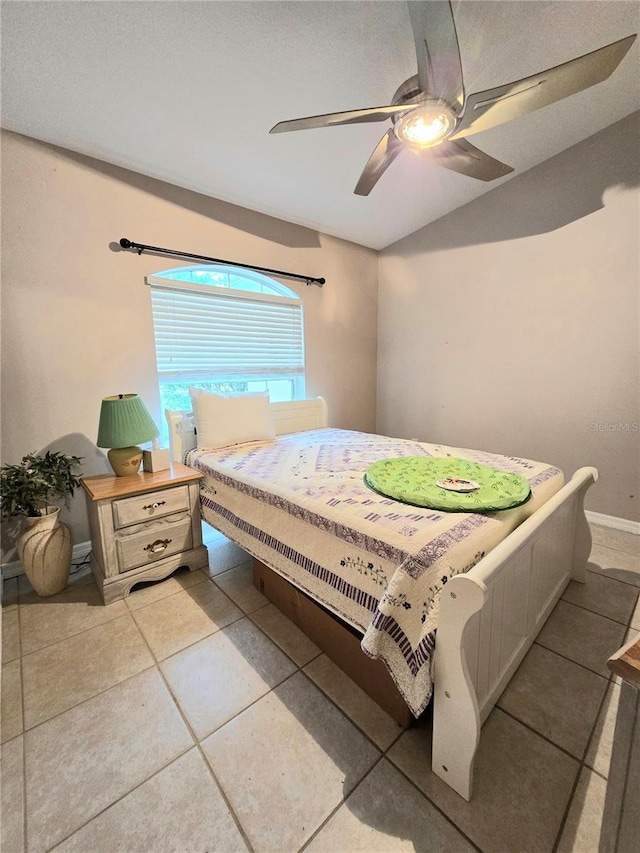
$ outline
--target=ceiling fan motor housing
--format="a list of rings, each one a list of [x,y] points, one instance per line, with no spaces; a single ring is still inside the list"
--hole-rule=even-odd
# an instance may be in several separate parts
[[[432,147],[441,143],[455,131],[458,121],[456,108],[447,101],[421,91],[417,75],[405,81],[394,94],[391,104],[405,107],[415,103],[415,110],[403,110],[391,116],[395,136],[403,143],[418,149]]]

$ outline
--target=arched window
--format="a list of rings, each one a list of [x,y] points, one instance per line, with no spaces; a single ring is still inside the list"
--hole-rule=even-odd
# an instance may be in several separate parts
[[[181,267],[156,273],[147,280],[151,293],[158,376],[162,408],[187,409],[191,407],[188,388],[193,386],[217,393],[268,390],[272,402],[304,398],[304,331],[302,302],[297,294],[282,284],[255,272],[229,266],[207,265]]]

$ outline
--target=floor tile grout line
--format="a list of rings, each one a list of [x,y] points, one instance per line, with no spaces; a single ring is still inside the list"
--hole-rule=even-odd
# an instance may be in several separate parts
[[[314,687],[319,690],[347,721],[366,738],[377,751],[379,755],[372,767],[362,778],[358,784],[360,784],[374,766],[378,764],[384,757],[384,750],[372,741],[372,739],[350,718],[346,712],[335,703],[333,699],[324,692],[321,687],[312,680],[302,668],[312,661],[309,661],[301,666],[290,658],[296,667],[295,671],[286,676],[280,681],[272,686],[269,690],[254,700],[216,728],[199,738],[189,724],[189,730],[200,748],[202,741],[222,730],[225,726],[247,711],[283,684],[298,674],[302,674],[308,682]],[[167,687],[180,711],[184,715],[179,703],[179,699],[175,696],[168,682]],[[205,753],[203,753],[206,763],[211,768],[211,772],[220,788],[224,791],[221,784],[217,779]],[[355,789],[356,785],[345,798],[342,798],[340,802],[332,812],[330,816],[342,805]],[[269,640],[275,645],[278,645],[258,626],[255,627]],[[157,665],[164,679],[164,674],[161,668],[162,661],[158,661]],[[314,660],[323,653],[321,651],[311,660]],[[227,804],[235,816],[235,814],[231,808],[231,803]],[[305,844],[305,846],[310,842],[310,838]],[[399,732],[399,738],[403,732]],[[227,800],[226,794],[224,794],[226,802]],[[237,824],[241,826],[239,819]],[[329,819],[328,817],[322,825]]]
[[[639,585],[607,573],[607,569],[603,567],[589,558],[585,567],[586,571],[605,579],[618,583],[622,583],[626,586],[631,586],[635,589],[640,589]],[[618,566],[609,566],[608,569],[614,569],[619,572],[628,572],[631,576],[639,574],[631,569],[622,569]],[[640,561],[640,555],[636,554],[631,554],[627,551],[620,551],[616,553],[624,554],[627,557],[634,557]],[[611,548],[612,551],[618,551],[614,548]],[[591,570],[589,566],[595,566]]]
[[[549,743],[556,747],[569,756],[585,765],[586,767],[604,778],[604,776],[586,763],[590,747],[603,709],[612,686],[616,682],[613,682],[611,676],[607,678],[562,655],[553,649],[548,649],[544,646],[541,647],[562,659],[574,664],[584,670],[603,679],[605,686],[603,695],[598,705],[598,709],[594,718],[594,722],[589,732],[582,758],[578,758],[565,748],[556,743],[543,733],[534,728],[532,725],[521,719],[515,714],[500,705],[500,697],[494,706],[504,713],[523,725],[531,731],[541,737]],[[535,642],[534,645],[541,645]]]
[[[480,849],[448,815],[411,779],[392,760],[387,753],[409,729],[403,729],[386,749],[382,750],[381,754],[369,769],[349,792],[332,811],[300,849],[297,853],[302,853],[322,831],[341,807],[346,804],[349,799],[366,780],[380,763],[385,760],[393,766],[417,792],[419,796],[426,800],[455,830],[457,834],[463,837],[473,848],[481,853]],[[356,725],[351,718],[347,717],[350,722]],[[381,748],[374,744],[379,751]],[[346,717],[345,712],[339,708]]]
[[[579,763],[578,771],[571,794],[568,802],[552,849],[552,853],[556,853],[558,847],[562,838],[574,800],[577,789],[585,767],[590,770],[593,770],[586,763],[592,741],[603,709],[609,692],[611,682],[609,682],[605,690],[602,698],[589,735],[582,758]]]
[[[255,627],[294,664],[296,670],[283,678],[282,680],[275,684],[265,693],[258,697],[248,705],[244,707],[230,718],[216,728],[202,736],[199,741],[194,731],[193,734],[198,745],[204,740],[219,731],[232,721],[263,699],[271,692],[275,691],[279,687],[298,673],[302,673],[310,684],[320,691],[341,714],[352,725],[369,741],[380,754],[380,757],[376,763],[384,757],[384,750],[375,743],[357,724],[329,695],[304,672],[304,667],[323,654],[322,650],[319,650],[318,653],[308,660],[300,664],[272,637],[258,624],[251,619],[251,615],[268,606],[272,602],[267,602],[249,613],[243,613],[244,617],[248,618]],[[161,672],[161,664],[169,658],[166,658],[157,662]],[[393,742],[394,744],[403,732],[400,732]],[[236,606],[241,607],[237,602],[231,599]],[[220,629],[220,631],[224,631],[227,625]],[[176,696],[175,701],[179,706],[179,702]],[[341,801],[338,807],[345,801]],[[176,651],[176,655],[180,653]],[[211,580],[215,583],[211,577]],[[392,744],[390,744],[389,749]]]
[[[409,728],[400,727],[400,731],[397,735],[385,750],[382,751],[386,757],[390,750],[394,747]],[[413,723],[410,727],[411,728],[413,727]]]
[[[580,763],[578,766],[576,775],[563,814],[554,842],[551,849],[551,853],[556,853],[558,847],[562,839],[563,835],[579,784],[582,771],[582,766]]]
[[[278,641],[264,630],[260,624],[256,622],[251,618],[252,614],[245,614],[252,624],[284,654],[292,661],[299,670],[301,670],[323,653],[321,650],[311,658],[300,664],[294,659],[290,652],[285,649]],[[286,615],[279,611],[287,619]],[[291,624],[297,628],[293,622]]]
[[[303,669],[315,661],[324,654],[327,654],[321,650],[320,649],[318,653],[313,655],[314,656],[300,666],[300,669]],[[330,657],[329,660],[331,660]]]
[[[47,848],[46,853],[50,853],[58,846],[72,837],[77,833],[118,803],[176,762],[197,746],[193,743],[177,755],[168,761],[144,779],[139,782],[123,794],[111,802],[98,812],[90,817],[62,839],[56,840],[51,847]]]
[[[232,566],[230,566],[221,571],[214,574],[209,574],[205,568],[200,569],[208,578],[212,580],[216,577],[219,577],[227,573],[251,563],[253,558],[250,560],[245,560]],[[210,564],[207,568],[211,568]]]
[[[585,569],[589,573],[598,576],[607,580],[611,580],[616,583],[620,583],[634,588],[640,591],[640,587],[636,584],[612,575],[606,574],[606,569],[604,569],[596,563],[588,559]],[[631,574],[637,574],[632,570],[622,569],[612,565],[610,568],[619,571],[627,571]],[[640,556],[631,554],[627,552],[620,552],[625,554],[628,556],[637,557],[640,561]],[[589,568],[590,565],[598,567],[596,568]]]
[[[608,673],[606,676],[601,673],[591,669],[587,666],[566,656],[554,649],[548,647],[539,642],[536,638],[532,644],[540,647],[562,659],[571,663],[592,674],[597,675],[605,681],[609,682],[612,674]],[[500,698],[504,694],[500,694]],[[507,688],[505,687],[504,693]]]
[[[32,732],[51,721],[91,701],[91,700],[103,695],[110,690],[121,685],[146,672],[153,668],[154,663],[152,662],[147,664],[144,668],[109,686],[83,699],[71,706],[51,716],[24,730],[25,735]]]
[[[96,627],[110,623],[123,616],[130,611],[126,610],[118,616],[116,615],[95,624],[88,628],[84,628],[79,631],[76,631],[66,636],[45,644],[36,648],[21,652],[24,657],[38,651],[49,648],[59,642],[66,640],[84,633]],[[25,607],[30,605],[21,605]]]
[[[579,667],[589,673],[598,676],[605,681],[605,689],[603,699],[600,701],[603,702],[612,684],[614,683],[612,673],[607,677],[574,660],[563,655],[556,650],[547,647],[536,641],[531,645],[536,645],[566,661]],[[503,711],[516,719],[520,720],[513,714],[502,707],[499,703],[502,696],[507,688],[505,689],[498,699],[494,707],[498,707]],[[591,739],[592,732],[589,736]]]
[[[69,838],[105,811],[141,786],[147,781],[183,756],[187,752],[194,747],[197,747],[205,762],[216,784],[221,791],[225,802],[229,810],[240,830],[243,838],[249,846],[249,850],[254,850],[249,840],[246,836],[245,832],[230,803],[208,760],[206,755],[202,749],[201,742],[223,728],[234,719],[271,693],[299,672],[303,674],[308,681],[321,692],[354,727],[364,735],[380,754],[380,758],[376,761],[376,765],[384,756],[384,750],[372,741],[370,737],[347,715],[345,711],[341,708],[304,672],[301,666],[292,661],[296,666],[296,670],[288,675],[248,705],[239,711],[219,726],[206,734],[199,739],[185,715],[177,697],[168,683],[162,670],[161,666],[167,658],[160,660],[156,658],[152,648],[149,645],[140,627],[133,619],[135,625],[152,658],[153,662],[138,672],[114,684],[62,711],[28,729],[28,731],[32,731],[50,720],[54,719],[59,716],[84,704],[94,698],[101,695],[111,689],[125,683],[139,675],[152,669],[156,669],[161,677],[189,732],[194,742],[186,750],[163,766],[112,802],[108,804],[105,808],[91,817],[81,825],[75,828],[66,838]],[[23,765],[25,800],[24,814],[26,823],[27,812],[26,799],[26,752],[23,745]],[[390,749],[393,744],[405,733],[401,731],[398,736],[388,748]],[[54,843],[58,844],[67,839],[60,839]],[[255,627],[264,634],[264,631],[258,626]],[[274,641],[265,634],[265,637],[272,642]],[[224,628],[217,630],[214,634],[224,630]],[[22,736],[27,732],[23,728]],[[204,640],[213,635],[209,634]]]
[[[228,796],[217,776],[207,756],[202,747],[201,743],[196,740],[196,746],[212,779],[220,794],[237,828],[239,833],[245,844],[249,853],[254,853],[254,847],[249,838],[247,833],[234,809]]]
[[[340,712],[359,731],[371,742],[376,749],[383,751],[357,723],[317,684],[304,671],[304,667],[323,654],[322,649],[310,659],[300,664],[261,627],[250,619],[250,614],[243,614],[242,617],[176,652],[168,658],[159,659],[149,645],[140,627],[136,621],[136,626],[143,637],[164,678],[162,670],[162,665],[173,657],[175,657],[198,643],[208,639],[216,634],[224,631],[227,627],[238,622],[243,618],[247,618],[257,630],[292,662],[297,669],[269,688],[267,692],[258,697],[223,723],[205,734],[200,740],[203,740],[221,729],[229,722],[255,704],[294,675],[301,672],[311,684],[319,690]],[[177,697],[175,702],[179,703]]]
[[[376,759],[372,765],[363,775],[346,795],[342,796],[338,804],[333,808],[329,814],[320,824],[306,841],[298,848],[297,853],[303,853],[314,840],[328,824],[338,811],[345,805],[347,801],[365,781],[373,771],[385,758],[384,754],[380,754]]]
[[[356,730],[362,734],[377,751],[384,755],[384,749],[374,742],[370,735],[369,735],[352,719],[344,709],[340,707],[332,697],[324,691],[320,685],[313,681],[313,679],[300,667],[300,672],[310,684],[318,690],[342,715]]]
[[[575,603],[564,597],[564,594],[560,600],[573,605],[595,615],[601,616],[610,620],[618,624],[624,625],[626,627],[630,626],[630,620],[633,616],[634,608],[632,608],[632,612],[625,623],[619,619],[615,619],[600,612],[584,605]],[[636,589],[634,586],[630,588]],[[640,594],[640,589],[638,591]]]
[[[636,590],[640,590],[640,585],[611,575],[607,574],[607,570],[599,566],[598,569],[591,569],[587,568],[587,571],[605,578],[616,581]],[[615,566],[609,567],[618,571],[628,571],[632,574],[631,570],[621,569]],[[592,563],[592,565],[597,565],[596,563]]]
[[[203,760],[215,785],[218,789],[229,812],[236,826],[250,853],[253,853],[254,849],[231,803],[210,764],[198,738],[170,685],[162,670],[160,663],[139,626],[137,627],[155,662],[155,666],[162,680],[169,695]]]
[[[243,707],[223,722],[211,730],[206,732],[199,739],[194,729],[194,736],[197,743],[200,743],[218,732],[246,711],[255,705],[299,672],[301,670],[297,669],[284,677],[276,684],[254,699],[250,703]],[[179,705],[179,699],[176,697],[174,701]],[[172,697],[174,694],[172,688],[169,687]],[[161,670],[161,663],[158,664]]]
[[[395,761],[391,756],[386,754],[384,756],[403,777],[456,831],[460,835],[465,839],[465,841],[479,853],[484,853],[481,847],[469,837],[463,829],[424,791],[419,786]]]
[[[638,555],[630,551],[625,548],[617,547],[601,542],[594,538],[592,532],[592,548],[594,544],[595,545],[601,548],[606,548],[609,550],[620,552],[633,557],[638,557]],[[638,536],[638,534],[629,534],[633,536]]]
[[[547,743],[557,749],[571,759],[579,764],[583,759],[570,752],[567,748],[560,745],[548,736],[534,728],[532,725],[496,703],[495,708],[513,720],[521,725],[533,734],[539,737]],[[591,729],[590,728],[587,742],[587,746],[591,735]],[[597,723],[597,714],[596,721]]]
[[[119,616],[113,618],[103,622],[99,622],[87,628],[64,637],[46,645],[33,650],[24,652],[22,655],[23,658],[30,657],[47,649],[48,650],[55,646],[65,642],[95,629],[103,627],[131,615],[130,611],[127,610]]]
[[[252,619],[252,615],[270,604],[270,602],[249,613],[244,612],[238,603],[231,598],[226,592],[216,585],[211,578],[206,578],[212,581],[219,592],[229,599],[234,606],[239,610],[241,615],[231,621],[189,644],[173,652],[166,657],[156,659],[161,663],[167,661],[197,644],[230,626],[236,624],[244,618],[249,619],[253,625],[257,628],[298,667],[297,662],[272,638]],[[157,600],[134,610],[128,610],[128,614],[132,616],[138,630],[143,632],[135,617],[135,615],[155,603],[166,600],[182,592],[188,593],[192,586]],[[194,587],[200,586],[200,584],[195,584]],[[154,659],[157,657],[154,652]]]
[[[271,602],[267,601],[267,603],[263,604],[251,611],[246,613],[247,616],[250,617],[254,614],[267,607],[272,603]]]
[[[0,662],[0,666],[3,666],[21,657],[21,648],[20,625],[17,607],[15,610],[17,625],[16,627],[18,636],[18,653],[12,658],[5,660],[3,656]],[[15,609],[6,610],[6,608],[2,608],[2,631],[4,632],[7,616],[7,614],[13,613]],[[3,655],[5,645],[4,640],[0,641],[0,645]]]
[[[236,606],[243,611],[245,615],[249,617],[268,606],[271,602],[262,603],[258,606],[249,611],[245,610],[243,606],[227,592],[221,587],[212,579],[211,579],[215,586],[231,599]]]
[[[22,633],[20,605],[18,605],[18,637],[20,656],[20,680],[22,723],[22,769],[23,777],[22,781],[23,799],[23,842],[25,851],[28,845],[28,801],[26,763],[27,765],[27,758],[25,720],[24,693],[23,656],[22,643]]]
[[[199,572],[203,575],[203,580],[187,587],[183,587],[168,594],[135,608],[130,607],[128,603],[132,593],[137,592],[133,587],[126,596],[122,599],[127,607],[127,612],[132,613],[143,610],[160,602],[165,601],[178,595],[183,592],[187,592],[201,585],[207,581],[211,581],[211,578],[207,575],[200,568],[184,576],[195,575]],[[173,574],[154,582],[145,582],[150,585],[159,584],[166,580],[173,579],[175,575],[175,570]],[[142,589],[149,588],[144,586]],[[144,582],[141,579],[140,583]]]
[[[604,694],[600,703],[594,724],[591,729],[587,742],[583,758],[583,765],[594,772],[598,772],[598,775],[602,776],[603,775],[586,763],[597,728],[600,717],[605,707],[608,697],[612,691],[612,686],[615,682],[609,681]],[[602,777],[608,780],[608,777]]]
[[[557,603],[561,601],[566,605],[577,608],[601,617],[602,618],[617,625],[624,625],[629,623],[623,623],[610,617],[605,615],[589,609],[580,604],[576,604],[561,597]],[[639,590],[640,593],[640,588],[632,587]]]
[[[140,583],[146,583],[146,586],[137,588],[132,587],[129,592],[123,599],[127,607],[128,612],[132,612],[135,610],[141,610],[158,602],[166,600],[182,592],[187,592],[192,589],[211,579],[202,569],[197,569],[193,571],[190,570],[182,575],[184,577],[191,577],[196,576],[199,572],[202,576],[202,580],[192,584],[186,587],[182,587],[161,597],[135,608],[130,607],[129,603],[132,597],[135,597],[135,593],[143,591],[148,588],[152,588],[168,580],[176,579],[177,570],[174,570],[173,574],[155,581],[140,581]]]
[[[625,804],[628,803],[631,805],[631,801],[628,795],[629,790],[629,786],[634,787],[634,778],[635,774],[631,768],[631,749],[625,758],[627,759],[625,776],[622,795],[622,807],[616,831],[615,850],[619,850],[620,835],[624,828],[629,827],[629,821],[623,821],[623,815],[625,811]],[[631,737],[630,741],[632,750],[635,751],[636,737],[639,732],[640,725],[638,721],[637,711],[631,726]],[[635,812],[633,804],[630,808]],[[630,682],[627,682],[627,686],[630,686]]]
[[[575,660],[564,655],[556,650],[545,645],[537,639],[535,639],[532,645],[537,645],[543,648],[547,651],[552,652],[567,661],[576,665],[590,673],[598,675],[606,681],[610,681],[612,676],[606,676],[599,672]]]
[[[112,688],[124,683],[146,671],[153,666],[153,662],[146,664],[143,668],[123,678],[64,709],[31,726],[26,727],[26,715],[23,708],[23,733],[34,731],[42,725],[79,706],[84,704],[92,699],[105,693]],[[28,657],[45,649],[50,649],[57,644],[95,629],[102,627],[115,621],[119,618],[133,615],[127,612],[121,616],[107,622],[103,622],[51,644],[21,656],[21,683],[23,703],[24,706],[24,681],[22,673],[22,661],[24,657]],[[133,618],[132,621],[134,626],[141,635],[141,630]]]
[[[215,577],[221,577],[228,573],[235,571],[238,569],[246,567],[252,567],[252,560],[248,560],[234,566],[227,568],[213,576],[208,576],[212,578]]]
[[[190,643],[182,648],[171,652],[168,656],[156,659],[160,662],[164,662],[208,638],[230,626],[240,621],[244,618],[248,618],[248,614],[243,613],[232,599],[220,590],[219,591],[229,599],[236,609],[240,610],[241,615],[220,627],[216,627],[212,632],[205,635]],[[135,614],[145,609],[144,607],[130,612],[138,628],[142,634],[142,629],[135,618]],[[181,590],[188,593],[188,590]],[[167,599],[158,599],[161,601]],[[154,652],[154,660],[156,656]]]

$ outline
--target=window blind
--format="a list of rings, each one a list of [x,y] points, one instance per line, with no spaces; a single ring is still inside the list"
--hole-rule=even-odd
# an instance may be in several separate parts
[[[273,296],[220,293],[212,288],[167,287],[150,283],[159,382],[196,382],[212,379],[297,377],[304,376],[304,345],[302,305],[289,298]]]

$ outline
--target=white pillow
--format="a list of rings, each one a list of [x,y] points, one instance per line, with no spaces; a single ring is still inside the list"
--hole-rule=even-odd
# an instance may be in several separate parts
[[[202,450],[209,450],[250,441],[275,439],[275,428],[272,420],[268,393],[259,392],[255,393],[212,394],[200,389],[190,388],[189,392],[191,397],[197,432],[197,449]]]

